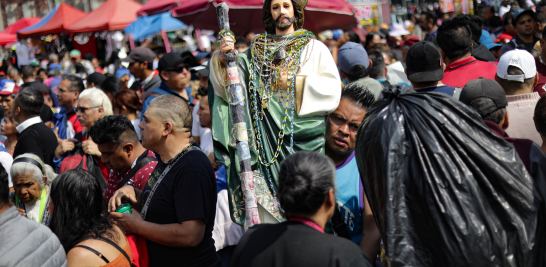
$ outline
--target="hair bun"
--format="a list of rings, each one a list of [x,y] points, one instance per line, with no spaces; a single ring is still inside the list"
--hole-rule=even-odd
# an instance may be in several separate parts
[[[278,197],[281,205],[288,217],[290,214],[305,215],[310,215],[315,213],[325,200],[329,190],[335,186],[335,168],[331,160],[324,155],[314,152],[298,152],[283,160],[279,174],[279,192]]]

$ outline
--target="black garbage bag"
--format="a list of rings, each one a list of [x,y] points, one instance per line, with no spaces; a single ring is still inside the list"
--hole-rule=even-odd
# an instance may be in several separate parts
[[[546,252],[539,223],[543,224],[541,212],[543,202],[533,181],[513,146],[491,132],[477,113],[462,103],[444,94],[436,93],[414,93],[400,94],[400,87],[392,86],[383,92],[383,98],[369,110],[357,135],[356,156],[363,184],[386,250],[391,266],[542,266],[538,259]]]

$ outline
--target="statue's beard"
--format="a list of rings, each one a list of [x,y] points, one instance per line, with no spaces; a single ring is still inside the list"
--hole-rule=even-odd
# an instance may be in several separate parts
[[[280,15],[275,21],[275,25],[277,29],[282,31],[286,30],[295,22],[296,18],[295,16],[291,18],[285,15]],[[280,21],[281,18],[285,18],[289,20],[284,22],[280,22]]]

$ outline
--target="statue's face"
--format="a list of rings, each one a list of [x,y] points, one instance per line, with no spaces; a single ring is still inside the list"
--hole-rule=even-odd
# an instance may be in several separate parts
[[[273,0],[271,3],[271,13],[273,18],[276,22],[276,27],[281,30],[285,30],[289,28],[293,24],[295,20],[294,11],[293,5],[291,0]]]

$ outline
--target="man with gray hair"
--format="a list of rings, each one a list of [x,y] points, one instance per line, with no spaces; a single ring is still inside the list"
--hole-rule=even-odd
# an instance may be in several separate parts
[[[147,240],[150,266],[221,266],[221,262],[216,252],[212,235],[215,217],[217,194],[214,170],[207,157],[193,141],[191,136],[192,116],[191,111],[187,103],[178,96],[164,95],[153,99],[150,103],[139,126],[141,130],[142,146],[157,153],[159,162],[142,191],[130,186],[125,186],[115,192],[108,205],[109,214],[126,233],[139,235]],[[115,212],[117,206],[121,205],[122,200],[128,200],[136,211],[131,214]]]
[[[50,64],[58,63],[59,61],[58,55],[54,53],[53,53],[49,55]]]
[[[14,68],[9,68],[7,72],[8,79],[12,80],[16,85],[20,86],[24,83],[20,76],[18,69]]]

